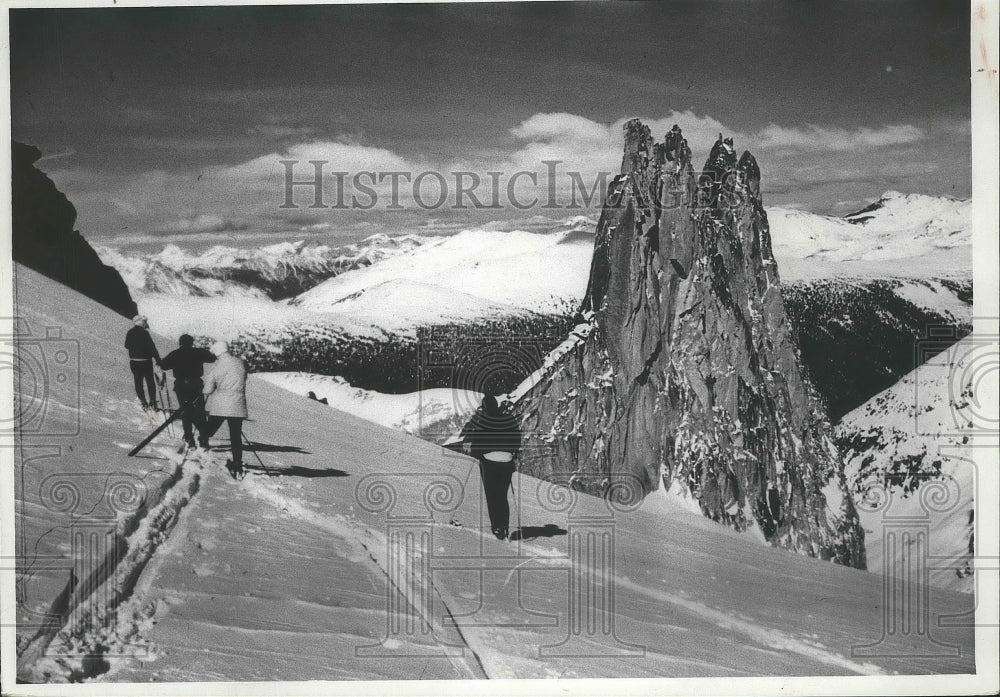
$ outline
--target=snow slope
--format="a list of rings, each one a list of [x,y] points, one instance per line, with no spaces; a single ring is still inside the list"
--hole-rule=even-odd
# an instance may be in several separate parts
[[[387,328],[378,323],[383,319],[343,313],[318,313],[259,297],[228,295],[210,297],[132,292],[141,314],[147,315],[152,330],[170,338],[172,345],[182,333],[219,339],[232,340],[246,333],[269,333],[277,338],[285,334],[297,331],[311,332],[316,328],[323,328],[337,334],[358,337],[386,336]],[[411,327],[403,318],[390,318],[389,327]]]
[[[313,392],[318,399],[326,398],[330,406],[371,422],[435,442],[441,443],[460,430],[476,410],[482,398],[482,393],[466,390],[441,388],[424,390],[407,394],[386,394],[354,387],[340,377],[303,373],[277,372],[257,374],[261,379],[304,397]]]
[[[576,305],[584,293],[593,247],[593,233],[571,229],[546,233],[469,230],[428,243],[413,251],[331,279],[293,299],[291,304],[317,311],[335,308],[345,311],[351,307],[349,298],[386,282],[403,280],[436,286],[447,291],[475,296],[491,303],[509,305],[513,309],[541,312],[560,312]],[[412,304],[399,304],[396,312],[404,316],[423,308],[418,301]]]
[[[928,577],[934,585],[972,593],[975,587],[971,566],[973,554],[974,500],[978,483],[974,449],[975,426],[983,421],[973,394],[996,393],[996,359],[989,346],[967,337],[937,355],[894,384],[842,418],[836,429],[838,443],[845,460],[846,470],[866,533],[869,568],[877,570],[900,556],[885,548],[884,536],[900,517],[927,520],[929,552],[935,561]],[[983,377],[994,379],[992,384],[974,382]],[[993,372],[976,367],[993,366]]]
[[[361,289],[344,298],[332,302],[325,311],[317,304],[304,304],[295,306],[337,317],[362,318],[376,326],[395,331],[405,332],[416,327],[443,323],[468,321],[480,318],[503,317],[522,313],[518,308],[484,299],[479,296],[436,284],[404,279],[390,279]]]
[[[879,576],[756,545],[678,506],[672,512],[612,511],[605,502],[525,477],[514,477],[522,540],[503,544],[480,532],[484,518],[473,460],[349,415],[251,377],[248,384],[251,415],[247,434],[272,477],[253,474],[239,484],[222,473],[223,451],[187,459],[172,450],[177,437],[163,436],[138,459],[122,455],[148,428],[135,406],[119,341],[128,323],[104,308],[22,267],[17,267],[19,310],[33,327],[61,326],[64,339],[80,341],[80,401],[51,396],[53,423],[70,423],[80,414],[80,434],[62,438],[58,457],[29,459],[33,446],[54,440],[24,437],[18,457],[18,549],[45,563],[19,567],[18,673],[32,680],[176,681],[355,679],[360,678],[647,677],[971,672],[973,629],[936,625],[936,616],[972,611],[972,596],[934,589],[929,597],[934,638],[960,647],[956,655],[927,657],[906,635],[884,633],[883,582]],[[77,529],[89,521],[106,531],[118,526],[126,543],[100,563],[65,546],[72,511]],[[128,497],[108,485],[116,478],[153,477],[144,497]],[[41,497],[40,486],[49,474],[70,474],[76,491]],[[98,516],[105,498],[117,503],[119,521]],[[393,545],[392,540],[427,543],[420,556]],[[88,573],[88,583],[68,584],[72,565]],[[30,614],[48,606],[49,618]],[[262,470],[251,451],[247,463]]]
[[[819,215],[803,211],[778,208],[767,208],[774,253],[784,281],[843,276],[866,278],[907,277],[931,277],[943,275],[971,276],[971,201],[889,191],[869,206],[854,214],[841,218]]]

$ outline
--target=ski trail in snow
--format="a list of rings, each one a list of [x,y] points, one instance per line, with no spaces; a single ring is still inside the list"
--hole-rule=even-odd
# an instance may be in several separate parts
[[[174,463],[175,469],[160,497],[151,507],[140,506],[134,514],[120,519],[116,525],[116,534],[126,535],[119,545],[121,556],[113,553],[106,568],[99,569],[102,576],[86,596],[72,598],[61,619],[62,624],[50,634],[35,637],[25,650],[19,662],[19,679],[44,682],[78,682],[96,677],[108,671],[115,657],[138,655],[150,648],[141,638],[141,631],[150,625],[156,607],[147,607],[138,589],[140,580],[150,561],[170,535],[182,511],[199,489],[201,465],[162,447],[159,451]]]
[[[289,514],[335,535],[349,544],[355,553],[347,558],[352,561],[373,563],[394,587],[402,593],[409,604],[436,633],[443,635],[446,629],[435,617],[433,612],[427,612],[422,606],[420,588],[399,587],[388,571],[393,567],[404,567],[403,578],[415,578],[414,583],[419,586],[429,587],[439,599],[448,617],[454,619],[446,602],[431,581],[407,566],[403,558],[385,559],[386,539],[385,535],[366,526],[361,522],[339,514],[321,514],[311,510],[295,499],[283,495],[259,478],[248,478],[242,483],[254,496]],[[460,656],[447,655],[448,660],[471,679],[489,679],[479,652],[471,644],[460,626],[453,621],[453,627],[472,656],[470,661],[464,653]]]
[[[807,643],[776,629],[755,624],[685,597],[639,584],[624,576],[612,574],[616,584],[656,600],[674,605],[711,622],[725,630],[740,633],[760,645],[787,653],[793,653],[862,675],[887,675],[880,667],[870,663],[858,663],[813,642]],[[563,567],[572,570],[570,560],[556,550],[522,542],[520,549],[533,556],[517,566],[522,566],[530,561]],[[491,541],[492,537],[480,531],[464,527],[457,528]],[[515,568],[508,574],[507,581],[514,574]],[[446,524],[434,523],[442,526]]]
[[[674,594],[643,586],[623,577],[615,575],[616,583],[632,590],[685,609],[694,614],[710,620],[720,627],[729,631],[736,631],[764,646],[780,651],[794,653],[862,675],[886,675],[887,673],[877,666],[869,663],[859,663],[844,657],[823,647],[803,642],[776,629],[757,625],[737,618],[725,612],[711,608],[701,603]]]

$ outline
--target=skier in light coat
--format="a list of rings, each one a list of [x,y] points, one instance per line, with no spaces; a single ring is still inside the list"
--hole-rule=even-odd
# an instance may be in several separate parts
[[[232,460],[227,463],[227,468],[233,476],[238,478],[243,475],[242,452],[242,421],[248,417],[245,386],[247,377],[246,367],[241,359],[231,354],[227,343],[219,340],[210,349],[217,359],[205,377],[203,391],[206,396],[206,429],[201,438],[201,446],[207,448],[209,439],[215,434],[224,421],[228,423],[232,454]]]

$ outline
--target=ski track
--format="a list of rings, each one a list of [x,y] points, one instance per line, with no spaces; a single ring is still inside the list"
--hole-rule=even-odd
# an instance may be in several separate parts
[[[142,635],[154,625],[163,603],[147,601],[152,580],[166,554],[178,543],[174,532],[183,509],[190,504],[202,485],[222,478],[221,460],[205,453],[190,457],[154,442],[155,453],[168,459],[175,468],[161,496],[152,508],[140,507],[135,514],[119,522],[118,532],[125,535],[125,554],[88,597],[69,600],[61,627],[33,638],[25,650],[24,673],[28,680],[65,681],[105,680],[131,659],[155,660],[155,649]],[[615,573],[616,584],[660,603],[667,603],[711,623],[728,632],[736,632],[752,641],[758,650],[795,654],[861,675],[885,675],[884,671],[872,664],[853,661],[829,650],[814,640],[794,637],[743,615],[734,615],[677,594],[645,586]],[[349,561],[372,564],[391,582],[385,535],[351,516],[318,513],[296,497],[281,493],[281,487],[262,475],[252,475],[239,483],[254,497],[287,514],[330,533],[345,543],[344,555]],[[419,574],[404,573],[403,578],[413,578],[415,587],[396,587],[435,632],[443,634],[446,628],[422,607],[419,585],[428,584],[445,609],[444,617],[472,655],[448,656],[453,665],[469,678],[504,677],[506,663],[525,659],[518,656],[498,656],[481,629],[463,627],[453,619],[439,589]],[[521,541],[520,549],[532,556],[523,562],[571,568],[569,560],[557,549]],[[273,627],[242,630],[300,634],[301,630]],[[466,533],[487,538],[480,530],[459,526]],[[89,624],[104,628],[96,632],[82,631]],[[453,531],[456,527],[447,523],[434,523]],[[515,570],[510,570],[506,582],[512,578]]]
[[[349,544],[356,551],[351,561],[367,561],[374,564],[387,579],[406,599],[409,604],[429,626],[442,634],[445,628],[435,618],[433,612],[428,613],[419,600],[421,596],[418,589],[397,586],[389,571],[389,560],[383,558],[387,540],[383,534],[343,515],[323,515],[309,509],[301,502],[281,494],[275,489],[252,477],[243,480],[249,491],[258,498],[287,513],[337,536]],[[471,660],[463,653],[459,656],[447,656],[450,662],[471,679],[490,678],[481,657],[484,653],[484,647],[473,647],[466,632],[455,622],[454,628],[472,655]],[[452,617],[447,604],[429,579],[407,568],[401,575],[406,578],[416,578],[415,583],[431,588],[442,604],[447,616]],[[405,566],[405,562],[398,559],[392,561],[396,566]]]
[[[104,581],[90,595],[72,604],[64,613],[65,623],[53,634],[33,638],[23,655],[37,654],[35,659],[26,661],[26,679],[78,681],[108,678],[131,658],[150,660],[155,657],[155,648],[141,636],[154,624],[161,604],[147,602],[151,581],[165,554],[176,544],[174,532],[181,512],[204,484],[222,477],[221,462],[207,454],[189,458],[161,445],[155,451],[175,465],[174,479],[153,508],[139,512],[119,524],[119,532],[133,529],[126,539],[126,553]],[[644,586],[616,574],[616,584],[656,601],[676,606],[729,632],[737,632],[757,644],[760,650],[795,654],[862,675],[886,675],[878,666],[848,659],[815,642],[797,638],[743,616],[736,616],[680,595]],[[354,518],[339,514],[320,514],[308,507],[308,503],[284,494],[263,475],[251,475],[240,483],[251,495],[285,513],[335,535],[346,544],[346,556],[350,561],[372,564],[390,580],[385,535]],[[450,656],[449,661],[470,678],[502,677],[504,664],[487,667],[496,651],[476,638],[477,629],[451,624],[472,655]],[[570,562],[559,550],[521,541],[521,549],[532,556],[521,564],[536,563],[570,568]],[[419,588],[397,588],[436,633],[446,629],[421,606]],[[445,608],[445,618],[452,617],[441,593],[429,580],[404,573],[418,584],[428,583]],[[88,622],[100,624],[104,629],[93,634],[79,631]],[[273,627],[245,631],[302,633],[295,630]],[[463,526],[456,529],[486,538],[481,531]],[[453,531],[457,527],[447,523],[434,523]],[[115,600],[105,604],[106,596]]]
[[[838,654],[815,642],[796,638],[776,629],[762,626],[679,595],[641,585],[615,573],[616,584],[657,601],[665,602],[711,622],[725,631],[739,633],[762,647],[785,653],[793,653],[861,675],[886,675],[885,671],[873,664],[856,662]],[[250,491],[259,498],[290,514],[336,535],[353,546],[360,557],[370,559],[388,578],[387,561],[383,557],[386,542],[384,534],[366,527],[359,521],[340,515],[328,515],[316,513],[301,503],[254,479],[244,480],[250,483]],[[556,550],[523,542],[521,548],[533,556],[523,564],[531,562],[561,566],[570,568],[569,560]],[[469,640],[474,631],[454,623],[482,671],[482,677],[491,677],[482,657],[492,654],[490,646],[472,646],[478,642]],[[401,589],[411,606],[419,610],[414,589]],[[438,631],[442,628],[422,611],[421,614],[428,623]],[[485,537],[482,532],[463,527],[457,529]],[[456,528],[448,523],[434,523],[452,530]],[[435,594],[444,603],[441,593],[434,587]],[[418,579],[419,582],[433,585],[429,579]],[[508,582],[513,574],[513,569],[508,576]]]
[[[118,521],[115,534],[125,535],[121,548],[124,553],[85,597],[71,598],[61,614],[61,625],[47,632],[41,631],[26,646],[20,658],[19,679],[34,682],[79,682],[96,678],[110,671],[126,657],[148,657],[154,654],[153,647],[142,638],[142,633],[152,625],[158,608],[144,601],[151,572],[162,556],[157,554],[169,539],[178,522],[182,511],[197,493],[201,484],[202,465],[162,445],[155,452],[171,461],[175,468],[158,500],[150,509],[143,503],[133,514]],[[77,591],[84,585],[78,582]]]

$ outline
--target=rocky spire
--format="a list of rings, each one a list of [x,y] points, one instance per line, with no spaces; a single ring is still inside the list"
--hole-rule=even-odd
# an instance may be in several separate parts
[[[695,499],[706,516],[743,531],[756,525],[773,545],[864,568],[863,535],[820,402],[803,375],[785,310],[760,193],[760,169],[749,151],[737,158],[732,139],[719,136],[701,173],[693,172],[690,149],[677,125],[654,145],[648,128],[635,119],[625,124],[625,150],[620,175],[613,180],[598,224],[588,289],[580,312],[586,321],[547,363],[548,368],[516,391],[525,434],[523,469],[539,477],[562,480],[591,493],[606,496],[620,482],[631,482],[645,493],[664,485]]]

